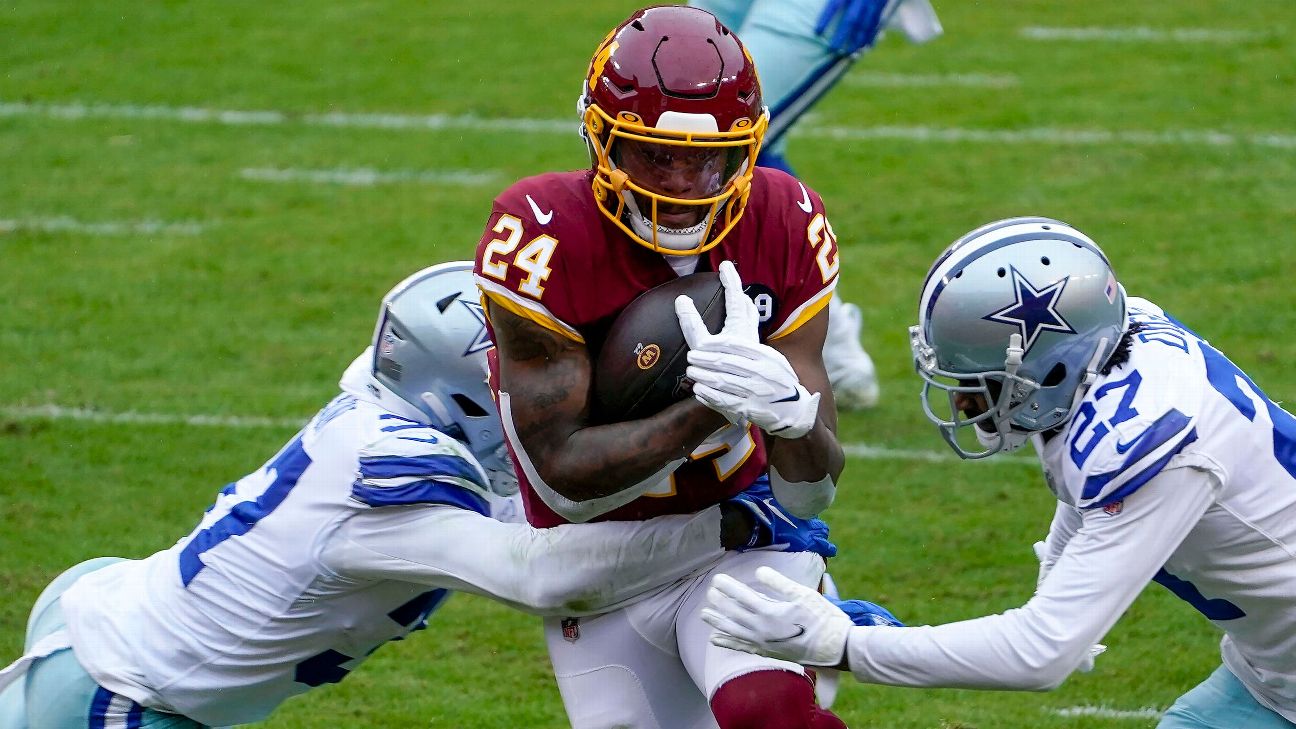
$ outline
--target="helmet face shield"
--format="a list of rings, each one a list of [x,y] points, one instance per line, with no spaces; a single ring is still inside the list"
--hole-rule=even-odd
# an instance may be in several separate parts
[[[700,253],[717,245],[738,220],[746,206],[749,187],[767,121],[764,113],[757,120],[740,119],[737,130],[728,132],[684,132],[645,127],[631,114],[622,114],[620,119],[613,119],[597,106],[590,106],[585,113],[586,130],[594,158],[594,192],[603,212],[635,241],[658,252],[677,255]]]
[[[745,152],[737,146],[686,144],[672,140],[614,135],[614,141],[609,155],[616,166],[626,172],[627,176],[639,186],[668,199],[676,195],[685,201],[719,196],[746,159]]]

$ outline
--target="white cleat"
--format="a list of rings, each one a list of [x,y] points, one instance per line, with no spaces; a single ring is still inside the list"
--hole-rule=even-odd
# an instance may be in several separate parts
[[[823,359],[838,408],[846,410],[863,410],[876,406],[880,393],[874,362],[859,342],[862,329],[862,313],[857,305],[844,302],[834,293],[829,305],[829,324],[823,351]]]

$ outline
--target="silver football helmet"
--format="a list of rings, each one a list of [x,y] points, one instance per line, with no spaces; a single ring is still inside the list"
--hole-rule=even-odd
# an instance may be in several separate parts
[[[473,263],[460,261],[434,265],[409,276],[384,296],[373,339],[372,374],[377,381],[424,414],[432,426],[464,443],[484,467],[490,477],[492,491],[505,496],[517,490],[517,481],[503,441],[502,429],[487,380],[488,373],[487,352],[493,347],[472,271]]]
[[[1117,346],[1127,327],[1126,297],[1104,253],[1090,238],[1066,223],[1047,218],[1023,217],[989,223],[958,239],[943,252],[927,273],[920,300],[918,324],[909,329],[916,370],[925,381],[921,395],[926,415],[937,425],[947,443],[963,458],[981,458],[1023,445],[1031,434],[1049,430],[1066,422],[1080,398]],[[970,413],[963,411],[976,398],[983,398]]]

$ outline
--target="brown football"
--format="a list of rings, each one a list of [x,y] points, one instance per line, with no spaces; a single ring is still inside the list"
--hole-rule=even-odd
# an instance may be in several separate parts
[[[723,289],[717,273],[700,272],[678,278],[644,292],[631,302],[614,320],[595,362],[594,380],[596,417],[602,422],[620,422],[648,417],[691,395],[685,377],[687,348],[674,308],[674,300],[683,293],[692,299],[709,331],[717,334],[723,325],[725,310]]]

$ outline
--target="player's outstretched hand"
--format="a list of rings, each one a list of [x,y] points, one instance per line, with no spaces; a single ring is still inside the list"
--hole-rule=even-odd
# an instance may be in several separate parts
[[[841,663],[845,652],[848,633],[854,624],[849,617],[815,590],[795,582],[767,566],[761,566],[755,572],[763,591],[756,590],[727,575],[719,574],[713,578],[701,616],[714,630],[710,640],[714,645],[812,666],[836,666]]]
[[[874,43],[882,27],[889,0],[829,0],[818,18],[815,29],[816,35],[823,36],[830,25],[834,25],[834,31],[828,43],[831,50],[841,55],[852,55],[861,51]]]
[[[693,383],[693,393],[698,400],[736,424],[747,421],[774,436],[797,439],[809,432],[816,422],[820,395],[810,393],[802,386],[789,362],[781,353],[759,341],[759,316],[753,302],[743,293],[741,280],[732,262],[726,261],[720,264],[718,272],[724,289],[725,303],[725,322],[720,332],[713,335],[708,331],[691,299],[684,295],[675,300],[676,313],[689,348],[686,375]]]
[[[749,543],[736,551],[760,550],[798,552],[813,552],[825,558],[837,555],[837,548],[829,539],[829,526],[819,518],[801,519],[783,510],[773,496],[766,481],[758,481],[756,485],[730,499],[730,503],[744,507],[752,515],[753,529]]]

